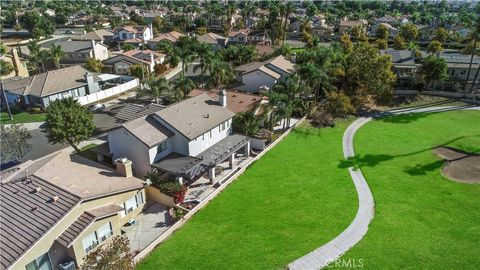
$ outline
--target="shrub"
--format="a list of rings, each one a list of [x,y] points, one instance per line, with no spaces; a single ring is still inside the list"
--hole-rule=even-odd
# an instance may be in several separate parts
[[[326,111],[334,117],[345,117],[346,115],[354,112],[354,108],[349,97],[342,91],[329,91],[331,92],[326,92],[326,103],[325,107]]]
[[[335,124],[335,119],[332,114],[327,111],[324,107],[319,107],[310,114],[311,125],[319,127],[334,126]]]
[[[166,65],[162,64],[158,64],[154,66],[154,70],[157,75],[161,75],[161,74],[165,73],[165,72],[167,69]]]

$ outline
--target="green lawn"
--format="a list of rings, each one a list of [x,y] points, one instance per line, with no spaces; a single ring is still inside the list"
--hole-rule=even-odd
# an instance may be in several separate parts
[[[306,127],[299,128],[293,132],[278,145],[253,165],[237,180],[189,221],[169,239],[158,247],[144,260],[138,265],[139,269],[279,269],[337,236],[350,224],[356,213],[358,205],[356,192],[347,170],[338,167],[338,161],[342,159],[342,138],[344,130],[350,122],[342,121],[335,128],[317,129]]]
[[[467,151],[480,153],[480,112],[449,112],[429,114],[420,114],[391,117],[369,123],[360,129],[355,137],[355,146],[358,162],[371,188],[376,204],[376,213],[365,238],[342,258],[347,259],[363,259],[363,264],[366,269],[477,269],[480,265],[480,185],[462,184],[448,180],[441,175],[442,162],[430,151],[433,146],[445,145],[460,148]]]
[[[45,114],[43,113],[35,113],[35,114],[17,110],[16,109],[12,109],[13,118],[13,122],[9,117],[8,112],[4,111],[1,111],[1,115],[0,122],[2,125],[5,124],[29,123],[34,122],[40,122],[45,121]]]

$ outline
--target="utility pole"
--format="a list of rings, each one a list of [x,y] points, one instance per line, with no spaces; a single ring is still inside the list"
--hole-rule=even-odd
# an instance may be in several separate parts
[[[11,120],[13,120],[13,116],[11,112],[9,104],[7,98],[6,94],[3,87],[3,79],[0,79],[0,89],[2,93],[2,98],[3,98],[6,105],[7,109],[10,119]]]

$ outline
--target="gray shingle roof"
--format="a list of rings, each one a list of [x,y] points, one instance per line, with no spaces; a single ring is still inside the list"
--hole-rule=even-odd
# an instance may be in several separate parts
[[[175,134],[169,130],[161,124],[151,115],[146,115],[121,125],[126,129],[138,139],[150,148],[159,144]]]
[[[31,247],[81,201],[79,197],[35,176],[29,177],[4,183],[0,185],[0,200],[1,204],[0,213],[0,217],[2,230],[0,230],[0,268],[6,269]],[[51,199],[56,195],[59,199],[55,202]]]
[[[115,118],[125,121],[129,121],[144,116],[155,113],[156,112],[164,108],[165,108],[165,106],[153,103],[151,103],[145,106],[139,104],[129,103],[118,112],[115,116]]]
[[[190,98],[170,106],[157,112],[155,114],[180,133],[190,140],[194,139],[233,117],[234,113],[223,107],[217,101],[213,100],[206,94],[202,94],[195,97]]]
[[[86,52],[90,52],[93,48],[92,41],[90,40],[74,40],[76,41],[71,40],[73,41],[69,41],[59,42],[55,45],[59,45],[65,53],[70,53],[77,52],[75,53]]]
[[[392,59],[392,63],[396,64],[411,65],[415,65],[415,61],[414,54],[412,51],[408,50],[382,50],[380,51],[382,54],[386,54],[390,55]]]

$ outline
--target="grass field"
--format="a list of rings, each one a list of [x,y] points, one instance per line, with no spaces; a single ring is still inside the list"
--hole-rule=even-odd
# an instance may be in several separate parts
[[[336,128],[318,129],[304,127],[296,129],[278,145],[253,165],[237,180],[189,221],[167,241],[159,246],[144,260],[138,265],[138,269],[279,269],[334,238],[346,228],[354,218],[358,206],[356,192],[347,170],[339,167],[338,163],[342,158],[342,138],[344,130],[350,122],[345,121],[339,123]]]
[[[456,183],[445,178],[440,174],[443,163],[431,152],[431,148],[441,145],[446,145],[462,149],[466,151],[480,153],[480,112],[449,112],[429,114],[420,114],[391,117],[369,123],[360,129],[355,137],[356,158],[372,190],[376,205],[376,213],[365,238],[341,259],[362,259],[364,269],[477,269],[480,265],[480,185]]]
[[[14,118],[12,122],[9,117],[8,112],[4,111],[1,111],[0,118],[0,122],[2,125],[7,124],[27,123],[36,122],[40,122],[45,121],[45,115],[44,113],[40,113],[36,114],[26,112],[13,109],[12,110],[13,118]]]

